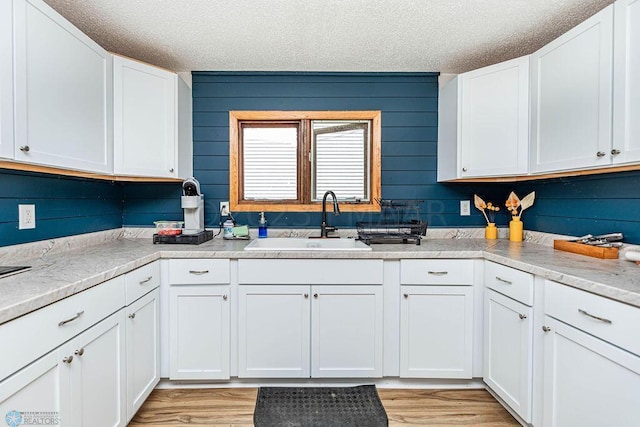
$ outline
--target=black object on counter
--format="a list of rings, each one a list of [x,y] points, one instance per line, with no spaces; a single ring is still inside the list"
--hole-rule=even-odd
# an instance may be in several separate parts
[[[213,239],[213,230],[205,230],[196,234],[165,235],[153,234],[153,244],[191,244],[198,245],[203,243],[209,240]]]

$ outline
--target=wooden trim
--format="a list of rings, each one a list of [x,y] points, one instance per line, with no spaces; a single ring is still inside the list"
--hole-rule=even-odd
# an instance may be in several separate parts
[[[0,169],[28,172],[33,172],[53,175],[57,175],[80,178],[85,178],[98,180],[122,182],[182,182],[183,178],[171,178],[135,176],[117,175],[102,174],[80,171],[66,169],[48,166],[20,163],[9,161],[0,161]]]
[[[372,120],[381,115],[380,111],[367,110],[365,111],[239,111],[233,110],[228,113],[237,120],[284,120],[302,120],[306,119],[311,120]]]
[[[340,202],[340,209],[345,212],[379,212],[381,208],[377,202],[381,197],[381,111],[369,110],[365,111],[229,111],[229,131],[230,145],[229,168],[229,198],[231,211],[244,212],[258,212],[262,211],[281,212],[320,212],[322,207],[320,202],[311,202],[310,173],[308,154],[311,148],[309,120],[371,120],[370,184],[370,201],[359,203]],[[242,121],[285,121],[297,120],[301,121],[300,135],[303,139],[300,145],[301,149],[299,160],[299,176],[303,182],[299,184],[299,190],[303,191],[299,196],[303,203],[298,200],[289,203],[265,201],[244,201],[240,196],[240,177],[241,167],[239,129]]]
[[[632,171],[636,171],[640,170],[640,164],[634,164],[636,165],[616,166],[593,169],[569,171],[558,172],[533,175],[506,176],[500,177],[486,177],[455,179],[440,182],[459,183],[497,183],[520,182],[550,179],[593,175]]]
[[[148,66],[177,75],[177,72],[174,71],[169,69],[142,61],[138,59],[121,54],[112,52],[109,52],[110,55],[116,56],[135,62]]]

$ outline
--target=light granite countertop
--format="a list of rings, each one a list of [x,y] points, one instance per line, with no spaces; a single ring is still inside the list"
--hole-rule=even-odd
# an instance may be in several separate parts
[[[423,239],[422,245],[406,244],[402,245],[374,244],[371,252],[307,251],[267,252],[261,251],[242,251],[248,241],[226,241],[218,238],[198,246],[184,245],[153,245],[148,236],[120,233],[88,235],[83,245],[74,241],[65,241],[63,250],[51,250],[50,246],[38,246],[30,259],[16,259],[15,252],[5,248],[0,253],[0,265],[28,264],[32,266],[31,270],[0,279],[0,323],[6,322],[161,258],[338,258],[389,259],[420,258],[482,258],[528,272],[640,308],[640,266],[624,260],[601,260],[558,251],[547,245],[529,242],[513,243],[503,239],[493,241],[455,234]]]

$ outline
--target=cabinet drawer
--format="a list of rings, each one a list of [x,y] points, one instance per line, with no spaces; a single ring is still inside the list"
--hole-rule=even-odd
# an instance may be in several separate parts
[[[485,263],[484,281],[486,287],[493,289],[500,293],[516,300],[530,306],[533,306],[533,300],[534,278],[532,274],[501,265],[487,260]]]
[[[400,280],[401,284],[429,285],[472,285],[474,280],[473,264],[473,260],[432,259],[434,260],[400,260]]]
[[[160,285],[160,265],[158,260],[128,273],[125,276],[126,288],[125,286],[126,302],[127,306],[139,298]]]
[[[640,309],[564,285],[546,280],[545,285],[545,314],[555,318],[640,356]]]
[[[355,285],[374,284],[382,285],[383,279],[383,260],[376,260],[320,259],[316,260],[300,259],[239,259],[238,264],[239,284],[308,284],[312,285],[331,284],[351,284]]]
[[[230,263],[228,259],[171,259],[169,262],[169,283],[172,285],[178,285],[183,284],[187,285],[194,284],[226,284],[230,282]]]
[[[0,379],[4,378],[88,328],[109,315],[125,306],[124,276],[120,276],[109,281],[91,288],[9,322],[0,326],[0,342],[8,344],[12,351],[5,351],[2,357],[3,361],[0,365]]]

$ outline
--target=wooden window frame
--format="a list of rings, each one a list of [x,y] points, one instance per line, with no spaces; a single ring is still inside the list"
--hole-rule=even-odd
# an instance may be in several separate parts
[[[310,129],[303,124],[300,128],[298,147],[298,199],[289,201],[265,201],[243,200],[242,195],[242,136],[241,127],[243,122],[289,122],[303,120],[371,120],[371,132],[370,151],[368,176],[370,177],[369,200],[360,202],[340,201],[340,210],[346,212],[380,212],[380,207],[377,201],[381,196],[381,111],[229,111],[230,152],[229,161],[230,177],[229,181],[230,191],[230,208],[232,212],[258,212],[262,211],[281,212],[318,212],[322,210],[321,202],[311,202],[311,166],[304,167],[303,162],[309,162],[310,142]]]

